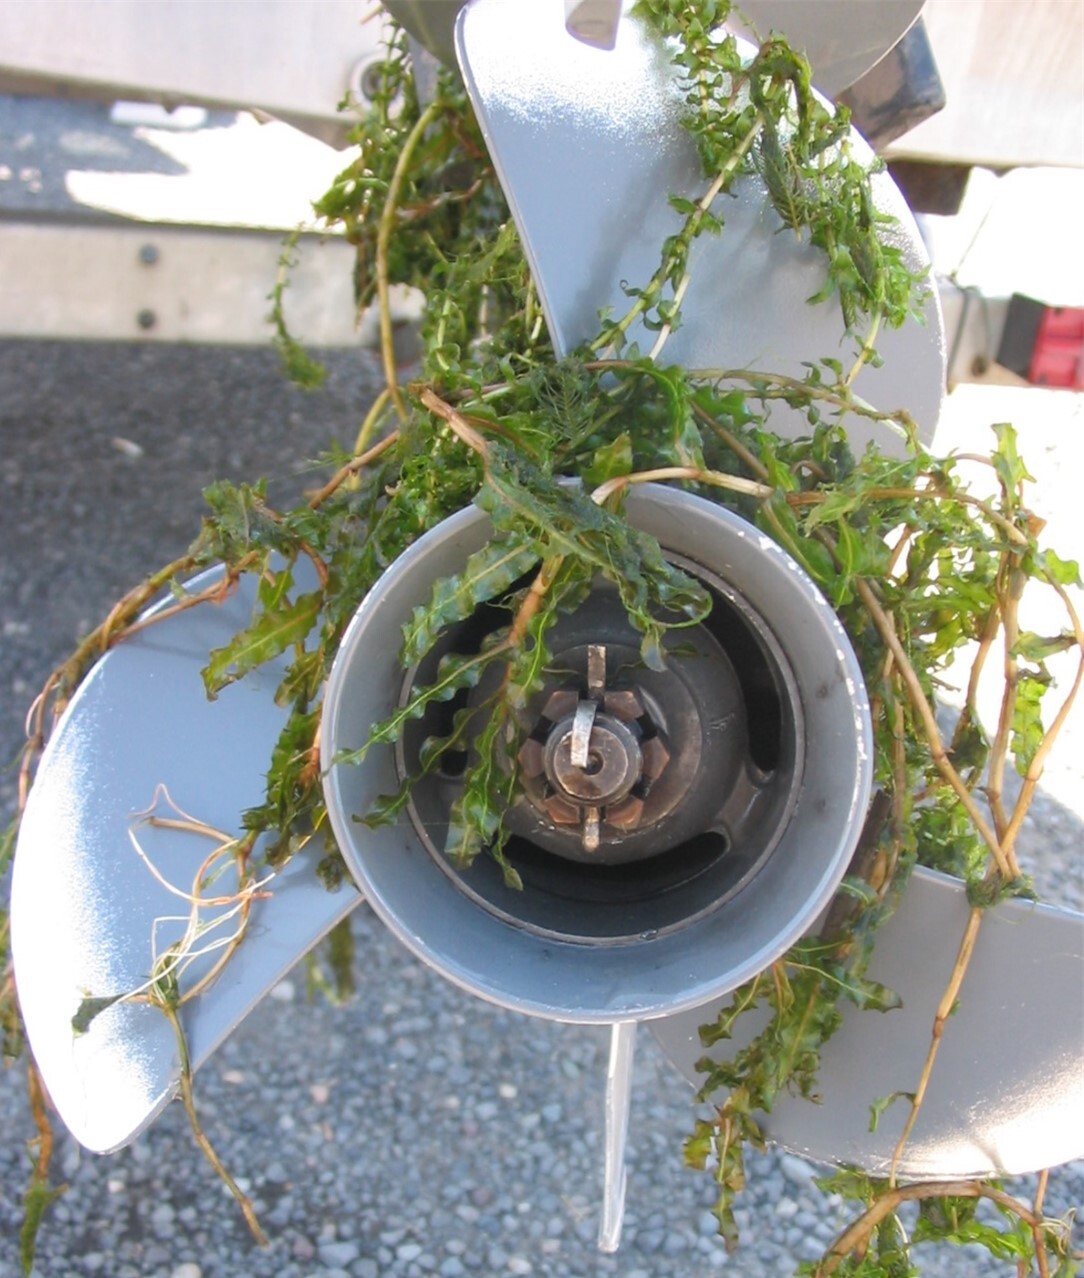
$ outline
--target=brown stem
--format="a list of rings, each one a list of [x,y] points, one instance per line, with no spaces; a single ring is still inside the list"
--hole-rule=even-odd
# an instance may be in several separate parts
[[[198,557],[190,553],[176,559],[149,576],[141,583],[127,592],[113,607],[104,621],[82,640],[71,655],[48,676],[28,712],[26,728],[27,741],[21,758],[18,776],[18,811],[20,815],[25,808],[33,771],[48,734],[46,719],[52,724],[56,722],[87,667],[127,635],[137,629],[164,619],[173,609],[162,609],[141,623],[132,621],[173,579],[198,567]],[[185,606],[183,600],[172,608]]]
[[[927,1182],[896,1187],[879,1196],[870,1207],[837,1238],[816,1269],[814,1278],[829,1278],[852,1252],[866,1245],[877,1226],[903,1203],[941,1197],[987,1198],[1014,1214],[1032,1229],[1041,1228],[1042,1221],[1020,1202],[1003,1191],[977,1181],[949,1181],[945,1182]]]
[[[987,846],[1005,880],[1010,881],[1020,876],[1014,859],[1007,858],[995,834],[977,806],[971,793],[953,766],[943,745],[936,719],[914,670],[888,616],[868,582],[856,577],[855,588],[884,642],[894,656],[899,673],[906,687],[911,701],[921,721],[933,761],[938,771],[957,795],[977,831]]]
[[[508,648],[516,648],[522,643],[531,621],[537,614],[566,556],[557,555],[543,561],[513,619],[509,632],[507,642]]]
[[[951,975],[936,1012],[931,1034],[931,1040],[917,1087],[911,1102],[908,1118],[893,1152],[890,1174],[890,1184],[895,1185],[898,1165],[905,1146],[910,1137],[925,1097],[943,1035],[945,1024],[954,1010],[962,983],[969,966],[984,913],[981,907],[973,907],[970,911]]]
[[[986,793],[998,836],[1004,847],[1004,837],[1008,822],[1002,800],[1004,776],[1017,700],[1019,669],[1014,650],[1019,637],[1018,608],[1026,577],[1009,555],[1004,555],[999,571],[999,601],[1003,635],[1003,688],[997,729],[990,755]]]
[[[427,386],[423,386],[417,396],[424,407],[446,422],[461,441],[480,456],[484,463],[488,464],[489,446],[479,431],[467,421],[465,417]]]
[[[964,707],[954,733],[953,746],[959,741],[967,727],[978,719],[977,710],[977,702],[978,688],[986,660],[999,632],[1001,624],[1000,613],[995,606],[988,614],[978,641],[978,647],[971,665]]]
[[[399,431],[392,431],[366,451],[342,466],[320,490],[310,497],[309,504],[310,509],[317,509],[349,479],[377,459],[399,441]]]
[[[48,1181],[48,1175],[54,1144],[54,1132],[47,1112],[46,1093],[38,1068],[32,1060],[27,1061],[27,1081],[30,1105],[33,1120],[38,1133],[37,1146],[32,1177],[33,1183],[44,1186]]]
[[[1030,763],[1008,827],[1003,842],[1011,850],[1014,846],[1049,755],[1066,721],[1084,682],[1084,629],[1071,599],[1061,584],[1048,579],[1050,584],[1058,594],[1069,615],[1080,657],[1073,682]]]
[[[692,409],[695,415],[716,434],[719,439],[763,482],[768,482],[769,472],[756,455],[743,444],[739,439],[698,404],[692,403]]]
[[[769,486],[728,474],[687,466],[677,467],[666,467],[614,477],[601,485],[592,492],[592,499],[601,506],[612,496],[631,485],[667,480],[684,480],[714,486],[764,499],[769,498],[774,490]]]
[[[1011,521],[990,507],[989,503],[965,493],[940,491],[936,488],[919,489],[907,487],[870,488],[863,499],[867,501],[886,500],[931,500],[954,503],[979,510],[990,522],[998,527],[1015,546],[1025,549],[1030,545],[1027,536]],[[793,507],[815,506],[823,504],[827,499],[825,494],[817,492],[786,493],[787,503]]]
[[[390,305],[388,253],[392,234],[395,226],[399,199],[414,153],[426,130],[438,116],[443,108],[439,101],[434,101],[423,112],[411,130],[400,151],[392,177],[389,183],[377,230],[376,249],[376,270],[380,325],[380,349],[386,385],[400,421],[406,422],[407,410],[398,381],[398,372],[393,343],[393,329]]]
[[[261,1247],[269,1247],[269,1242],[257,1218],[251,1201],[241,1189],[221,1160],[204,1131],[195,1106],[192,1088],[192,1075],[186,1037],[176,1008],[166,1000],[155,1000],[173,1027],[180,1057],[180,1069],[179,1086],[182,1102],[197,1144],[216,1173],[225,1184],[239,1205],[252,1234]]]

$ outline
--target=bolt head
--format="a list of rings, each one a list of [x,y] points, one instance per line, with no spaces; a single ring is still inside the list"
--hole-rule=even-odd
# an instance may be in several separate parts
[[[643,813],[644,803],[642,799],[630,794],[623,801],[606,809],[604,825],[615,829],[627,832],[638,828]]]
[[[564,798],[558,794],[553,794],[543,799],[542,805],[553,824],[563,826],[579,826],[582,818],[582,810],[580,806]]]
[[[642,774],[645,779],[651,781],[657,779],[669,763],[671,756],[670,752],[660,736],[655,736],[641,742],[641,752],[643,761]]]
[[[606,713],[627,723],[634,722],[645,715],[645,710],[640,698],[634,689],[607,691],[603,698],[603,707]]]
[[[532,738],[528,738],[523,744],[519,751],[517,756],[522,775],[527,778],[533,779],[542,775],[544,770],[544,751],[542,743]]]

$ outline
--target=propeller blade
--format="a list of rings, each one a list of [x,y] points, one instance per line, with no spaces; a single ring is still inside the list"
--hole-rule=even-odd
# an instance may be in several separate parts
[[[810,0],[743,0],[731,26],[745,34],[765,37],[772,31],[781,31],[794,49],[802,51],[811,65],[815,85],[824,94],[833,97],[853,84],[882,59],[902,38],[919,17],[926,0]]]
[[[80,1034],[73,1029],[73,1017],[88,1018],[87,998],[107,999],[145,986],[156,954],[163,955],[185,930],[191,905],[166,884],[190,894],[200,863],[217,845],[213,837],[132,819],[156,803],[160,816],[175,817],[168,804],[231,836],[239,832],[240,813],[263,800],[265,769],[286,716],[273,700],[285,663],[272,663],[208,701],[200,673],[212,649],[223,646],[251,617],[256,582],[246,577],[227,601],[182,611],[140,632],[111,651],[91,670],[57,726],[42,758],[21,826],[12,881],[12,945],[20,1000],[29,1042],[50,1095],[62,1119],[81,1144],[96,1152],[110,1152],[134,1138],[175,1095],[181,1066],[174,1030],[159,1010],[142,1001],[118,1001],[100,1011]],[[362,899],[352,886],[331,894],[319,883],[308,858],[301,857],[264,883],[252,903],[246,937],[215,982],[180,1010],[193,1069],[198,1067],[289,968]],[[196,936],[192,948],[203,949],[226,940],[237,924],[227,905],[202,907],[201,922],[218,924]],[[181,992],[208,972],[221,950],[210,950],[183,973]],[[231,862],[205,895],[220,899],[236,892],[237,874]],[[218,569],[192,582],[194,590],[214,583]]]
[[[682,124],[683,104],[666,50],[631,16],[621,18],[613,51],[592,47],[569,34],[547,3],[507,5],[503,0],[473,0],[461,11],[455,35],[461,69],[529,259],[555,346],[562,354],[595,337],[605,308],[620,317],[631,304],[623,286],[645,284],[659,266],[659,246],[683,224],[668,196],[699,200],[705,190],[695,146]],[[811,352],[846,361],[853,357],[836,302],[808,303],[824,284],[821,253],[790,233],[784,234],[759,178],[745,177],[714,203],[726,226],[720,236],[701,235],[693,244],[681,325],[667,340],[661,358],[694,369],[758,369],[803,378]],[[876,341],[884,366],[862,368],[853,385],[863,399],[889,410],[906,405],[926,442],[932,437],[944,391],[944,346],[939,304],[933,289],[924,304],[925,322],[883,332]],[[929,265],[914,221],[893,181],[882,173],[874,182],[878,206],[898,220],[898,247],[911,269],[922,274]],[[874,438],[884,451],[903,452],[904,441],[886,426],[851,417],[849,426],[856,450]],[[805,415],[778,407],[770,426],[780,434],[808,433]],[[657,335],[634,323],[627,336],[650,351]],[[851,135],[855,154],[872,154],[857,134]]]
[[[949,1179],[1033,1172],[1084,1156],[1084,915],[1014,898],[991,908],[984,917],[955,1013],[947,1021],[927,1093],[897,1167],[905,1179]],[[872,1106],[885,1095],[914,1092],[921,1074],[937,1008],[947,986],[970,907],[961,881],[924,869],[916,869],[894,916],[881,928],[868,974],[901,995],[902,1007],[888,1012],[860,1011],[844,1001],[842,1026],[823,1048],[818,1103],[783,1094],[762,1123],[770,1140],[821,1163],[855,1165],[873,1175],[887,1174],[910,1107],[902,1098],[890,1105],[870,1132]],[[720,1001],[650,1023],[663,1051],[688,1080],[697,1086],[696,1062],[704,1056],[697,1027],[715,1021],[724,1003]],[[765,1024],[739,1020],[734,1038],[717,1049],[722,1057],[740,1049]]]
[[[802,50],[811,65],[815,86],[830,97],[851,85],[875,65],[897,44],[919,16],[925,0],[745,0],[728,24],[742,34],[767,36],[771,31],[783,31],[794,48]],[[448,63],[454,62],[453,31],[457,13],[467,0],[385,0],[385,8],[431,53]],[[564,0],[564,18],[567,28],[580,39],[611,49],[617,21],[628,0]],[[551,20],[559,22],[560,12],[550,12]]]

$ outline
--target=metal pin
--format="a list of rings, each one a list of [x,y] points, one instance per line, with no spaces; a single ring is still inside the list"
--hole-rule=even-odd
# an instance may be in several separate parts
[[[586,852],[594,852],[598,850],[600,843],[600,829],[601,813],[599,807],[590,807],[585,810],[582,832],[581,845]]]
[[[605,688],[607,652],[605,645],[589,644],[587,655],[587,678],[589,695],[593,697],[601,696]]]
[[[570,759],[573,766],[582,769],[587,767],[589,760],[589,750],[591,734],[598,706],[594,700],[580,700],[577,705],[574,715],[571,736]]]

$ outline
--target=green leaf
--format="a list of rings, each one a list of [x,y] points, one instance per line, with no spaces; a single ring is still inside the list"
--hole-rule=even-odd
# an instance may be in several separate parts
[[[241,631],[224,647],[212,650],[209,661],[202,673],[208,696],[213,699],[224,687],[304,641],[316,623],[320,613],[322,599],[320,591],[301,595],[291,602],[273,591],[273,601],[266,611],[261,611],[252,624]]]
[[[1041,702],[1052,680],[1041,667],[1039,671],[1022,673],[1017,683],[1012,720],[1012,749],[1016,768],[1020,775],[1026,775],[1029,767],[1043,741],[1045,734],[1041,714]]]
[[[1041,663],[1055,654],[1071,650],[1076,646],[1076,636],[1071,632],[1065,631],[1056,636],[1042,636],[1032,631],[1023,631],[1018,634],[1013,650],[1013,656],[1032,662]]]
[[[894,1091],[888,1095],[877,1099],[870,1105],[870,1119],[868,1131],[872,1133],[877,1131],[881,1117],[897,1101],[905,1101],[913,1104],[915,1093],[903,1091]]]
[[[538,554],[531,544],[514,535],[495,537],[479,551],[470,555],[462,571],[435,583],[429,602],[414,609],[410,621],[403,626],[402,662],[406,668],[421,660],[448,626],[471,616],[481,604],[500,597],[518,580],[538,565]]]
[[[118,995],[94,997],[87,996],[82,999],[76,1012],[73,1016],[71,1023],[73,1032],[78,1036],[87,1032],[92,1022],[99,1014],[119,1001],[123,998],[123,993]]]
[[[993,457],[995,470],[1007,493],[1014,494],[1025,481],[1033,481],[1020,456],[1017,447],[1017,434],[1014,427],[1008,423],[998,423],[992,427],[998,441]]]
[[[1076,561],[1062,559],[1051,549],[1047,548],[1035,556],[1037,566],[1042,573],[1052,581],[1064,586],[1078,586],[1082,584],[1079,566]]]
[[[341,751],[334,760],[335,764],[360,764],[373,746],[393,743],[398,740],[407,722],[421,717],[431,703],[451,700],[460,690],[476,687],[487,666],[501,652],[497,647],[480,653],[466,656],[453,653],[446,654],[439,663],[435,680],[430,684],[413,688],[407,702],[386,719],[373,726],[365,743],[357,749]]]
[[[38,1233],[45,1214],[49,1208],[66,1191],[66,1186],[52,1188],[35,1176],[29,1184],[23,1199],[23,1218],[19,1238],[20,1263],[25,1278],[30,1278],[34,1265]]]
[[[611,442],[598,448],[595,452],[591,464],[582,474],[588,487],[594,489],[611,479],[629,474],[633,469],[633,454],[631,438],[628,432],[622,432]]]

